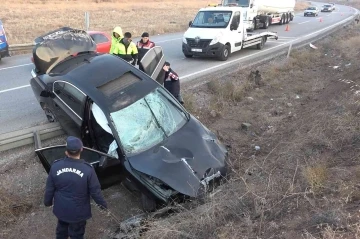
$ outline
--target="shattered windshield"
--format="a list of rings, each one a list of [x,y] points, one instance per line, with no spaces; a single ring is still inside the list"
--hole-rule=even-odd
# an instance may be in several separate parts
[[[191,27],[212,28],[225,28],[227,27],[231,17],[232,12],[230,11],[200,11],[195,18],[191,26]]]
[[[176,101],[168,96],[166,91],[160,87],[159,87],[143,98],[130,105],[129,106],[111,114],[113,120],[117,131],[126,154],[136,154],[144,151],[158,144],[181,128],[187,121],[187,116]]]

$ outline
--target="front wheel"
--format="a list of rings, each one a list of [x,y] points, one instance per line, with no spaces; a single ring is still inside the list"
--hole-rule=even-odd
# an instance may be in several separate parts
[[[53,122],[57,122],[57,120],[55,116],[51,110],[46,106],[44,106],[43,109],[48,121],[51,123]]]
[[[228,45],[224,45],[220,53],[219,60],[224,61],[226,61],[228,58],[230,53],[230,49]]]

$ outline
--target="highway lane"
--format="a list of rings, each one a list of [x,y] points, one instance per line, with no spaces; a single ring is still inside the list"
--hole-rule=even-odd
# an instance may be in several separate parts
[[[220,70],[225,67],[232,65],[236,66],[248,59],[255,56],[266,55],[273,53],[284,47],[288,47],[289,43],[307,35],[312,34],[316,35],[322,29],[326,29],[344,19],[354,14],[354,9],[343,6],[337,6],[336,11],[331,13],[320,13],[319,17],[304,17],[302,13],[297,14],[293,22],[289,23],[290,31],[285,31],[285,25],[279,26],[271,26],[265,31],[274,31],[279,33],[279,40],[269,40],[263,50],[249,49],[244,49],[230,56],[227,62],[223,62],[212,59],[197,58],[185,59],[181,50],[182,39],[183,33],[178,33],[154,36],[150,36],[152,40],[163,48],[167,60],[171,62],[174,68],[179,73],[182,81],[189,81],[197,77],[202,74],[209,73]],[[2,59],[0,66],[0,133],[3,133],[40,124],[47,123],[46,119],[35,98],[28,84],[31,77],[30,72],[33,66],[30,61],[30,54]]]

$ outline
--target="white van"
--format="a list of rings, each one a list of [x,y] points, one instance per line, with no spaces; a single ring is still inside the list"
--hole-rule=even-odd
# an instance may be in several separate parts
[[[189,29],[184,33],[182,47],[183,54],[188,58],[195,56],[206,57],[215,57],[223,61],[227,60],[230,54],[232,53],[251,46],[255,46],[259,49],[262,49],[268,38],[273,38],[278,39],[277,33],[271,32],[265,32],[249,34],[247,32],[243,22],[243,9],[240,7],[212,7],[200,9],[194,20],[189,22]]]

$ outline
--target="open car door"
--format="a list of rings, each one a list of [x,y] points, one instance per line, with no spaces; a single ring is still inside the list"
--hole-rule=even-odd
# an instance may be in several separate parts
[[[143,57],[140,63],[143,68],[145,73],[149,75],[152,79],[156,81],[160,84],[163,84],[164,80],[165,73],[163,69],[164,63],[165,63],[165,59],[162,48],[159,46],[155,46],[147,51],[147,52]]]
[[[95,150],[88,148],[84,147],[80,157],[93,166],[98,177],[101,185],[102,189],[106,188],[116,183],[121,181],[121,175],[123,175],[121,172],[122,168],[120,160],[111,156]],[[60,145],[58,146],[53,146],[44,148],[36,149],[35,151],[47,173],[49,173],[51,166],[55,160],[65,157],[66,145]]]

